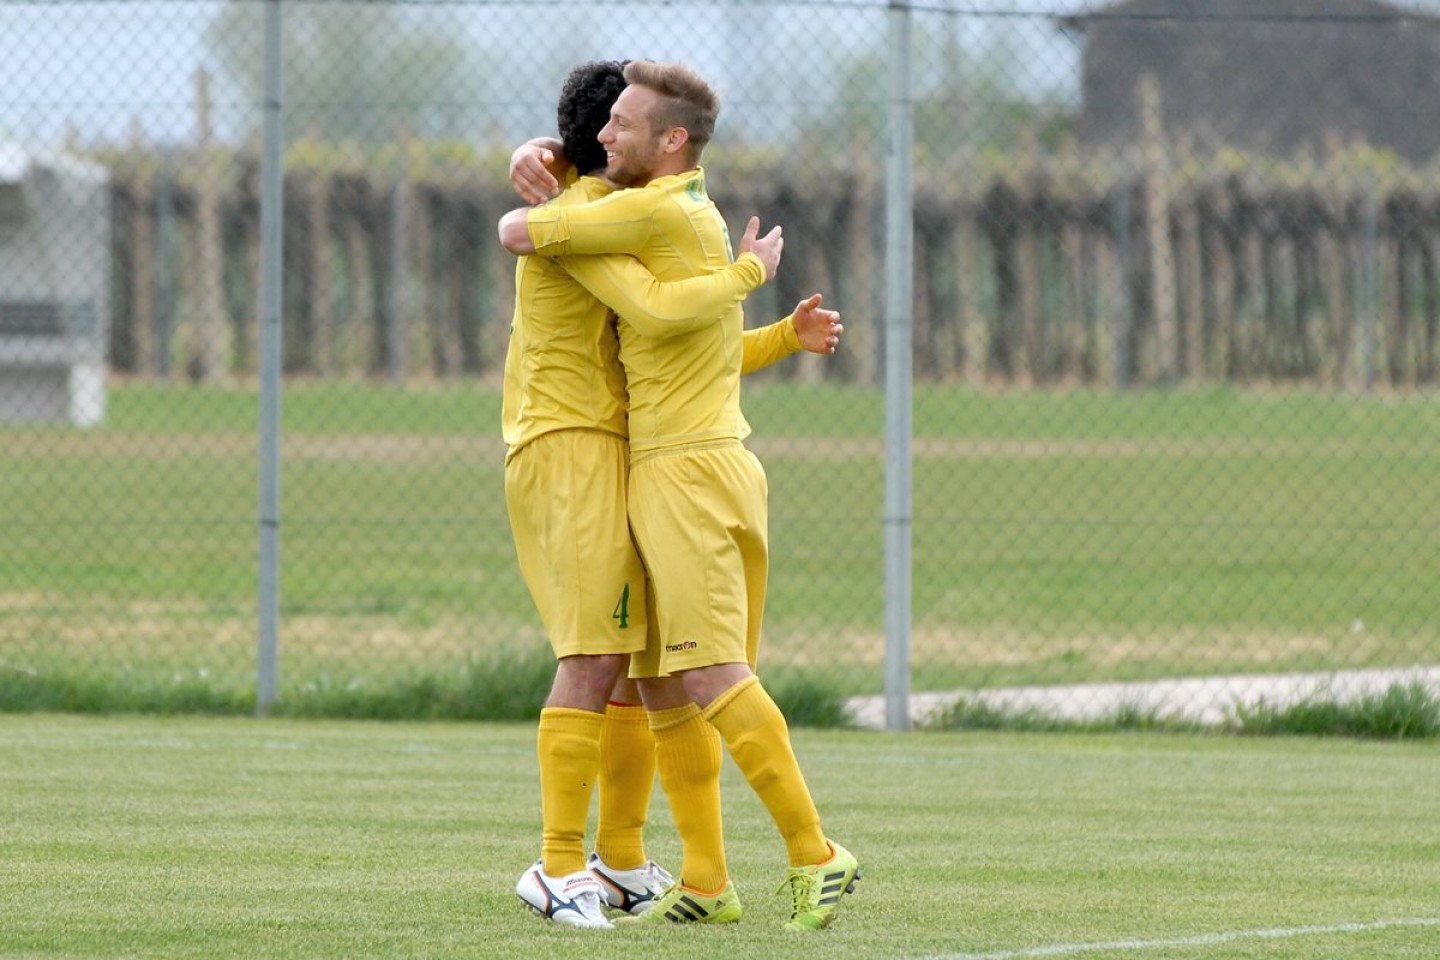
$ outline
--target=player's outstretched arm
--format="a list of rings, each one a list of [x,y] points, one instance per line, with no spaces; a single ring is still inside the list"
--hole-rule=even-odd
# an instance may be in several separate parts
[[[509,169],[509,180],[518,195],[529,204],[539,204],[560,194],[560,180],[570,168],[570,164],[563,151],[563,145],[560,140],[548,137],[539,137],[522,144],[512,152]]]
[[[844,329],[838,312],[821,308],[822,294],[816,293],[798,303],[795,312],[779,321],[760,328],[746,331],[743,342],[742,374],[750,374],[802,350],[827,355],[835,352]]]

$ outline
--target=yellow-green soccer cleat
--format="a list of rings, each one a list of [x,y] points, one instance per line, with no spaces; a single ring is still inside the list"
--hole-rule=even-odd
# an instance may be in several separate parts
[[[858,862],[852,853],[830,840],[833,856],[821,864],[791,868],[786,879],[775,892],[780,893],[788,884],[792,899],[792,911],[790,919],[783,925],[786,930],[801,931],[819,930],[831,924],[843,895],[854,892],[856,882],[861,879]]]
[[[637,915],[617,917],[614,922],[620,926],[639,924],[676,923],[698,923],[713,924],[732,923],[740,920],[742,913],[741,904],[732,882],[728,882],[717,896],[709,896],[686,888],[677,883],[672,885],[656,899],[650,909]]]

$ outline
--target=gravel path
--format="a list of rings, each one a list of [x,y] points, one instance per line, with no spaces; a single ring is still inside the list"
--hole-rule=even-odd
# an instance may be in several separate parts
[[[1068,720],[1083,721],[1114,717],[1122,708],[1211,725],[1233,718],[1237,705],[1253,706],[1262,703],[1281,707],[1317,696],[1342,702],[1384,693],[1392,685],[1422,684],[1440,697],[1440,666],[1314,673],[1241,675],[1138,682],[1019,687],[914,694],[910,699],[910,719],[914,726],[923,726],[940,712],[962,699],[1008,713],[1032,711]],[[862,728],[885,729],[885,704],[883,696],[852,697],[847,706],[856,724]]]

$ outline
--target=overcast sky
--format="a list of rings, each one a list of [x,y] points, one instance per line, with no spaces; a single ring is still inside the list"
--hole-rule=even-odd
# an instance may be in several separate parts
[[[863,49],[885,49],[885,0],[765,4],[750,0],[714,3],[515,3],[414,0],[403,8],[415,16],[442,15],[456,32],[511,62],[484,71],[502,76],[512,87],[491,94],[495,107],[520,125],[543,124],[566,65],[593,57],[685,59],[719,82],[729,104],[744,106],[758,98],[770,98],[749,116],[767,116],[783,129],[787,105],[832,92],[835,66]],[[159,0],[116,2],[45,2],[41,0],[0,0],[0,137],[49,146],[57,145],[72,124],[86,141],[125,139],[136,117],[152,139],[177,140],[193,136],[196,71],[213,70],[201,37],[224,3]],[[960,46],[978,52],[1003,41],[1019,59],[1015,85],[1029,95],[1077,97],[1079,47],[1055,29],[1054,14],[1095,9],[1099,4],[1067,0],[986,0],[976,3],[915,1],[917,30],[932,32],[950,25]],[[255,103],[220,103],[216,113],[222,136],[241,136],[254,125],[258,110]],[[1440,0],[1406,0],[1399,6],[1432,11]],[[936,11],[962,11],[958,20],[939,16]],[[535,90],[529,99],[515,90]]]
[[[518,84],[535,86],[539,105],[551,103],[563,64],[591,57],[641,57],[688,60],[742,101],[772,87],[774,76],[785,77],[785,90],[769,94],[780,100],[807,93],[797,87],[825,81],[824,70],[858,48],[884,46],[884,0],[766,5],[747,0],[728,3],[606,4],[437,3],[436,7],[460,32],[516,58],[504,72]],[[136,117],[153,139],[188,139],[194,126],[195,73],[203,67],[213,72],[201,37],[224,4],[178,0],[66,3],[0,0],[0,136],[44,144],[57,144],[72,124],[85,140],[126,138]],[[1031,30],[1031,53],[1038,58],[1065,57],[1066,51],[1047,18],[1025,26],[1012,21],[1006,30]],[[223,129],[255,114],[255,104],[220,104],[216,110]],[[584,29],[578,34],[563,29],[566,14],[583,9]],[[1011,0],[1001,0],[982,9],[993,11],[1017,8]],[[420,0],[405,7],[421,17],[429,0]]]

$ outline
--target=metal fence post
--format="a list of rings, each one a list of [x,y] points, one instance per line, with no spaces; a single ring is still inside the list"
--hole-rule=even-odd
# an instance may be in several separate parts
[[[278,676],[280,533],[280,423],[282,326],[283,146],[282,0],[267,0],[265,11],[265,79],[261,202],[260,399],[257,713],[264,714],[277,698]]]
[[[913,216],[913,110],[910,67],[911,13],[905,1],[891,0],[889,7],[889,84],[886,219],[886,304],[885,339],[886,451],[884,520],[885,540],[885,613],[886,635],[885,674],[886,730],[899,731],[909,729],[910,639],[912,607],[912,535],[913,515],[911,461],[912,404]]]

